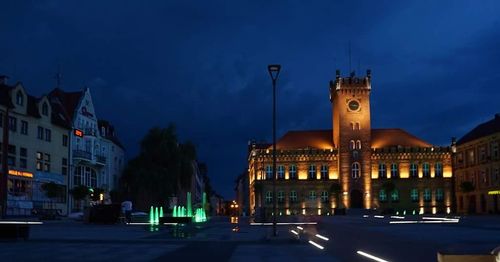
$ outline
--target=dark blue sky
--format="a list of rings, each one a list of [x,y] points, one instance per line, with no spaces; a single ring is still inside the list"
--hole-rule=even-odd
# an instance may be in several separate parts
[[[334,77],[337,68],[348,74],[348,46],[351,41],[353,69],[372,69],[372,127],[400,127],[434,144],[447,145],[452,136],[460,137],[477,124],[493,117],[500,109],[500,5],[498,1],[324,1],[242,1],[84,1],[34,1],[4,1],[0,6],[0,74],[9,74],[11,82],[22,81],[30,93],[41,96],[56,85],[53,77],[59,64],[62,69],[64,90],[77,90],[86,85],[91,89],[98,116],[114,122],[130,158],[137,153],[139,141],[150,127],[176,122],[182,140],[191,139],[198,147],[199,158],[208,164],[210,176],[217,191],[229,199],[233,197],[234,178],[246,168],[246,145],[250,138],[271,140],[271,84],[266,67],[268,63],[279,63],[283,66],[278,85],[278,136],[291,129],[331,129],[331,109],[328,97],[328,81]]]

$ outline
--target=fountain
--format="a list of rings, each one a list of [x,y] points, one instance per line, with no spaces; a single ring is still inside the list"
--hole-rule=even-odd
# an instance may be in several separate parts
[[[162,205],[160,208],[160,212],[159,217],[161,217],[159,218],[164,217],[163,209]]]
[[[150,209],[149,223],[152,224],[154,224],[154,217],[153,206],[151,206]]]
[[[159,212],[158,207],[155,207],[155,212],[154,223],[157,224],[159,223]]]
[[[188,217],[192,217],[193,215],[192,211],[191,198],[191,192],[187,192],[187,199],[186,197],[187,205],[187,215]]]

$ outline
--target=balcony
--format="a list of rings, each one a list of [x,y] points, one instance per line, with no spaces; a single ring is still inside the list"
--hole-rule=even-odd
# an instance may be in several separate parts
[[[104,156],[96,155],[96,163],[99,164],[105,165],[106,163],[106,157]]]
[[[85,128],[84,130],[84,134],[87,136],[96,136],[97,132],[97,130],[93,128]]]
[[[84,160],[91,161],[92,157],[92,154],[89,152],[81,150],[73,150],[73,157],[76,158]]]

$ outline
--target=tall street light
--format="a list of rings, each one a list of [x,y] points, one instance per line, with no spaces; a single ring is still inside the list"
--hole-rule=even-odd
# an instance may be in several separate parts
[[[273,90],[273,165],[272,169],[273,177],[273,212],[272,210],[273,218],[273,236],[277,236],[276,219],[276,84],[280,71],[282,65],[273,64],[268,66],[268,71],[270,75],[272,80]]]

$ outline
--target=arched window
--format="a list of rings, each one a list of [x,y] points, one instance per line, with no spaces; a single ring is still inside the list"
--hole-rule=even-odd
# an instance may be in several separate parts
[[[324,165],[326,164],[322,165],[321,164],[321,169],[320,171],[321,175],[321,179],[328,179],[329,175],[329,169],[328,165]]]
[[[295,191],[291,191],[290,194],[290,202],[294,203],[297,202],[297,192]]]
[[[414,188],[412,189],[411,189],[410,193],[411,201],[414,202],[418,202],[419,195],[418,193],[418,189]]]
[[[351,122],[350,125],[352,130],[355,130],[355,126],[354,122]]]
[[[391,178],[399,178],[399,173],[398,164],[396,163],[392,163],[391,166]]]
[[[20,106],[23,106],[24,102],[24,97],[21,91],[19,90],[16,95],[16,104]]]
[[[356,147],[355,141],[354,140],[350,140],[349,146],[350,150],[354,150]]]
[[[386,202],[387,200],[387,195],[384,189],[381,189],[379,192],[379,201],[382,202]]]
[[[379,166],[379,178],[387,178],[387,174],[386,165],[384,163],[380,163]]]
[[[410,166],[410,177],[414,178],[418,177],[418,164],[414,163],[411,163]]]
[[[285,169],[283,165],[278,165],[277,170],[277,175],[278,179],[285,179]]]
[[[325,203],[328,202],[328,192],[326,191],[322,191],[321,194],[321,202]]]
[[[443,201],[444,197],[444,192],[442,188],[438,188],[437,190],[436,188],[436,201],[441,202]]]
[[[285,201],[284,202],[285,198],[285,194],[284,191],[278,191],[277,196],[278,203],[284,203]]]
[[[316,179],[316,166],[313,164],[312,163],[309,167],[308,174],[308,178],[311,179]]]
[[[272,191],[267,191],[265,197],[265,202],[268,203],[272,203],[273,198]]]
[[[352,164],[351,175],[352,173],[352,178],[356,179],[360,177],[360,167],[359,163],[356,162]]]
[[[309,194],[309,200],[316,200],[316,192],[314,191],[310,191]]]
[[[440,162],[436,162],[435,165],[435,177],[437,178],[441,178],[443,174],[442,170],[443,172],[442,163]]]
[[[430,177],[430,167],[429,163],[423,163],[423,177],[426,178]]]
[[[425,189],[424,190],[424,195],[423,193],[424,201],[426,202],[430,202],[432,197],[431,193],[431,189],[427,188]]]
[[[47,116],[48,116],[48,105],[45,101],[42,106],[42,115]]]
[[[356,147],[359,151],[361,149],[361,145],[362,145],[360,140],[357,140],[356,143]]]
[[[361,123],[357,122],[355,124],[355,130],[360,130],[360,124]]]
[[[391,201],[394,202],[398,202],[399,200],[399,191],[396,189],[394,189],[391,193]]]
[[[289,179],[296,179],[297,177],[297,168],[295,164],[293,164],[289,166]]]
[[[273,173],[271,165],[266,165],[266,180],[272,180],[273,176]]]

